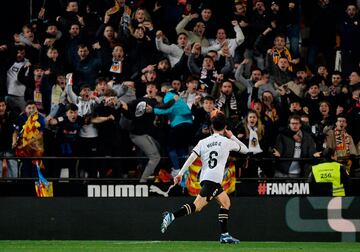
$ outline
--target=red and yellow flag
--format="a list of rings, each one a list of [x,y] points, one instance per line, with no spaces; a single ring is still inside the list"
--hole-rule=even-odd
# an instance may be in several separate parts
[[[36,195],[39,197],[53,197],[53,186],[52,182],[48,182],[47,180],[42,174],[40,170],[40,165],[38,161],[36,161],[35,164],[37,169],[38,177],[39,177],[38,181],[35,181],[35,187]]]
[[[39,121],[39,116],[38,112],[36,112],[30,116],[29,116],[27,120],[23,126],[21,135],[19,139],[19,142],[16,148],[16,155],[20,157],[39,157],[43,156],[44,148],[43,137],[42,133],[40,129],[41,125]]]
[[[186,186],[188,192],[191,196],[195,196],[198,195],[201,189],[200,182],[199,173],[201,169],[202,165],[201,159],[197,158],[189,168],[189,176],[187,177]],[[234,162],[231,159],[228,163],[228,165],[225,169],[224,177],[222,182],[222,186],[225,191],[229,194],[235,191],[236,177],[236,171]]]

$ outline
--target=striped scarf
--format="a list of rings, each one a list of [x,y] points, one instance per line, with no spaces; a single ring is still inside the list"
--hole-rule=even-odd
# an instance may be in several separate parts
[[[218,99],[216,101],[216,108],[219,109],[225,113],[225,115],[227,118],[232,115],[236,115],[238,110],[237,107],[238,107],[237,104],[236,98],[234,94],[235,93],[232,93],[230,99],[224,94],[222,93],[220,93],[220,95]],[[226,103],[228,99],[229,101],[229,107],[224,106]]]
[[[336,153],[337,157],[349,157],[350,155],[350,139],[349,134],[342,130],[336,130],[335,128],[335,135],[336,149]]]
[[[288,49],[285,46],[283,50],[279,50],[275,48],[273,50],[273,58],[274,64],[277,64],[280,58],[284,57],[288,59],[289,63],[289,65],[288,70],[292,72],[293,70],[292,65],[291,67],[291,62],[292,58],[290,53]]]

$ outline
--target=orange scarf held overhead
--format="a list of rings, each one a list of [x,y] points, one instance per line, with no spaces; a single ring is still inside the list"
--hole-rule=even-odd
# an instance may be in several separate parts
[[[116,2],[115,6],[114,6],[108,10],[106,11],[106,15],[110,15],[109,16],[114,14],[118,12],[121,8],[119,4],[117,3],[119,2]],[[124,13],[128,14],[130,17],[131,11],[131,9],[127,6],[125,6],[124,9]]]

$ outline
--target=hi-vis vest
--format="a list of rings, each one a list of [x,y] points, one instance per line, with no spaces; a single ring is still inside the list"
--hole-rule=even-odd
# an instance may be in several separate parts
[[[332,188],[333,196],[345,196],[345,191],[340,179],[340,168],[341,164],[336,162],[328,162],[321,164],[313,166],[312,167],[312,171],[315,179],[317,183],[331,182],[332,184]]]

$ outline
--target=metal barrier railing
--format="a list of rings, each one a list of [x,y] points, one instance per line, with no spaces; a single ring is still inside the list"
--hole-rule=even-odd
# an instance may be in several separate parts
[[[79,156],[75,157],[57,156],[30,157],[21,157],[11,156],[13,157],[5,156],[0,156],[0,160],[4,159],[7,160],[11,159],[20,162],[23,160],[75,160],[79,161],[84,160],[145,160],[149,158],[143,156],[137,157],[139,156],[125,157],[121,156],[113,157],[107,156],[85,157]],[[258,158],[246,156],[241,156],[234,158],[237,160],[243,160],[241,161],[250,160],[267,162],[271,165],[276,162],[283,161],[305,161],[313,163],[322,159],[320,158],[292,158],[274,157],[270,157]],[[99,178],[81,177],[77,176],[72,178],[73,177],[66,178],[66,180],[73,181],[85,181],[83,180],[92,181],[125,181],[138,181],[140,178],[118,178],[114,177],[108,178]],[[10,180],[18,181],[25,180],[34,180],[34,178],[23,178],[19,176],[15,178],[6,177],[3,179]],[[246,181],[258,180],[262,178],[255,177],[257,178],[239,178],[237,180]],[[290,179],[295,181],[298,180],[303,180],[308,178],[276,178],[277,180],[281,179],[286,180]],[[53,177],[49,177],[48,180],[62,180],[62,178]],[[356,160],[360,159],[360,155],[351,157],[352,160]],[[161,157],[161,159],[170,159],[167,157]],[[185,159],[188,157],[180,157],[180,159]],[[273,179],[269,177],[265,179]],[[353,179],[358,179],[357,177]]]

